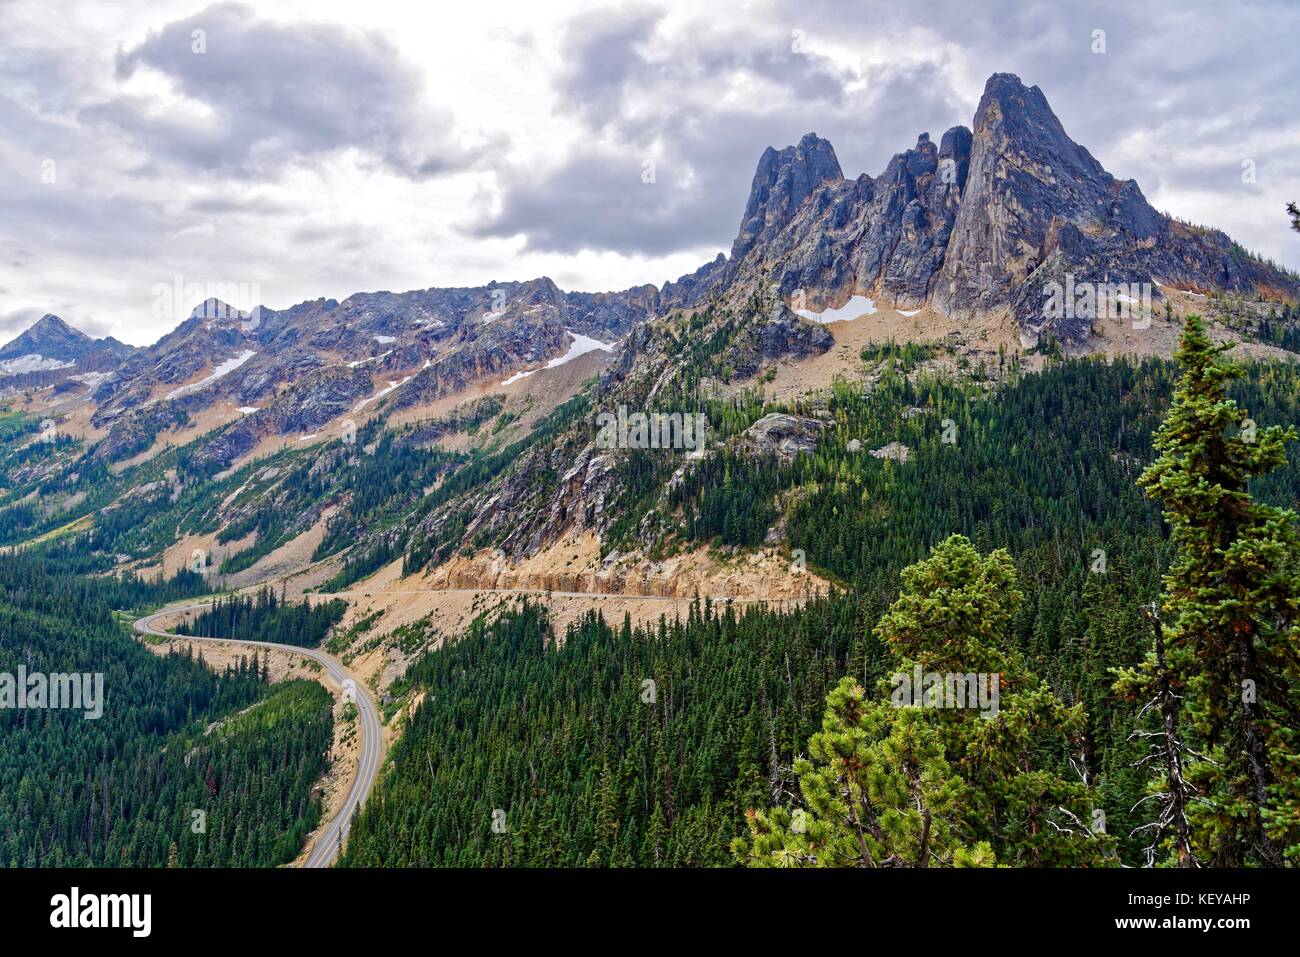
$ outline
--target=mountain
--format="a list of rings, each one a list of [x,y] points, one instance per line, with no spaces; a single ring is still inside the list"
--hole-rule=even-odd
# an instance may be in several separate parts
[[[590,402],[634,407],[744,382],[830,351],[838,340],[817,314],[866,297],[907,313],[929,306],[961,331],[1008,319],[1026,350],[1046,336],[1085,351],[1101,341],[1088,316],[1047,316],[1043,306],[1051,283],[1151,282],[1155,301],[1162,287],[1280,301],[1300,301],[1297,277],[1252,257],[1221,232],[1186,225],[1153,210],[1134,181],[1116,179],[1066,133],[1041,91],[1008,74],[994,74],[987,82],[971,127],[953,126],[935,142],[926,132],[875,176],[845,177],[832,144],[811,132],[784,149],[766,148],[758,162],[730,251],[674,282],[601,293],[563,291],[548,277],[464,287],[356,293],[344,300],[312,299],[285,309],[240,310],[211,297],[156,343],[140,350],[88,337],[49,315],[0,352],[0,361],[38,370],[8,380],[23,386],[90,384],[91,462],[117,464],[166,441],[193,445],[186,460],[206,476],[238,465],[260,450],[318,439],[358,425],[440,418],[439,435],[467,418],[458,409],[486,399],[524,435],[544,411],[582,391]],[[484,536],[509,528],[508,552],[533,555],[578,528],[603,536],[619,518],[609,505],[624,492],[607,456],[590,447],[587,435],[569,429],[548,445],[519,453],[495,483],[484,483],[425,515],[401,517],[386,524],[386,549],[402,538],[446,538],[454,527]]]
[[[1295,276],[1248,255],[1221,233],[1168,219],[1068,137],[1040,91],[1000,74],[990,79],[971,126],[919,137],[875,176],[845,177],[832,144],[813,133],[761,155],[729,251],[673,282],[598,293],[566,291],[546,276],[467,287],[372,292],[243,310],[211,296],[147,349],[91,340],[49,316],[6,349],[59,367],[15,375],[0,414],[0,546],[16,554],[0,573],[44,646],[85,656],[90,631],[129,648],[134,702],[149,712],[185,672],[207,676],[210,687],[152,732],[180,791],[152,812],[175,825],[177,808],[214,797],[190,756],[199,737],[231,743],[232,767],[244,768],[263,719],[282,765],[277,788],[254,793],[259,816],[281,822],[262,838],[174,841],[138,813],[108,836],[92,811],[117,804],[117,792],[70,798],[29,828],[0,819],[0,860],[31,863],[37,843],[72,861],[285,862],[329,805],[337,809],[308,862],[353,823],[345,864],[728,864],[750,810],[788,801],[828,694],[846,673],[877,689],[904,651],[879,624],[901,588],[932,590],[910,609],[979,600],[981,627],[1047,682],[1028,695],[1019,663],[1005,703],[1065,714],[1078,740],[1012,741],[1002,779],[962,825],[994,829],[999,864],[1056,864],[1067,832],[1098,863],[1147,864],[1150,776],[1141,769],[1149,711],[1113,692],[1113,673],[1142,662],[1172,546],[1158,506],[1136,485],[1181,383],[1169,356],[1183,315],[1205,312],[1212,336],[1252,355],[1231,397],[1262,418],[1260,449],[1275,448],[1270,424],[1300,418],[1300,313]],[[377,723],[338,704],[330,748],[328,701],[299,688],[277,703],[237,652],[147,662],[110,610],[130,610],[146,635],[163,602],[250,588],[248,634],[300,633],[311,609],[339,611],[313,637],[384,716],[391,761],[356,819],[328,796],[363,792],[383,746]],[[1044,315],[1045,289],[1072,282],[1151,282],[1169,307],[1140,338],[1087,320]],[[120,707],[105,739],[128,760],[105,788],[151,779],[151,754]],[[1283,505],[1300,495],[1300,469],[1289,464],[1259,489]],[[24,761],[0,761],[0,794],[22,794]],[[1000,594],[948,590],[947,574],[974,574]],[[1004,798],[1028,779],[1031,811],[1003,813]],[[215,821],[242,820],[235,791],[228,788]],[[281,650],[269,674],[310,676]],[[670,440],[673,421],[703,423],[688,442]],[[99,372],[79,371],[117,346],[123,351]],[[1067,765],[1100,788],[1057,781]],[[1109,833],[1081,823],[1098,809],[1110,818]],[[325,790],[315,788],[327,753],[335,770]],[[1030,751],[1052,765],[1025,775]],[[499,841],[498,810],[517,837]],[[940,565],[917,565],[946,541]],[[73,642],[45,632],[66,620]],[[200,618],[234,622],[214,607]],[[39,763],[50,782],[61,762]]]
[[[944,133],[937,147],[923,132],[913,148],[894,156],[880,176],[844,180],[830,144],[809,133],[797,146],[762,154],[732,253],[665,287],[664,301],[685,307],[770,283],[787,302],[797,295],[813,306],[831,305],[854,295],[879,298],[910,309],[929,303],[947,315],[972,319],[987,315],[1011,315],[1029,346],[1044,334],[1069,343],[1086,344],[1093,330],[1086,317],[1044,316],[1045,286],[1071,275],[1073,283],[1151,283],[1154,299],[1162,298],[1157,284],[1201,293],[1220,291],[1293,301],[1300,297],[1300,279],[1247,253],[1221,231],[1190,226],[1152,209],[1134,180],[1117,180],[1066,133],[1041,91],[1008,73],[989,78],[970,129],[958,125]]]
[[[111,337],[95,339],[72,327],[55,315],[47,314],[0,349],[0,368],[10,373],[18,373],[51,370],[78,364],[100,366],[121,360],[132,352],[132,348]]]
[[[382,398],[393,413],[428,406],[489,383],[515,381],[582,349],[641,351],[647,342],[635,332],[647,322],[679,311],[716,307],[729,315],[714,332],[722,376],[753,376],[777,361],[819,355],[832,347],[833,335],[808,318],[857,296],[911,311],[926,306],[973,326],[992,318],[1010,317],[1025,349],[1046,336],[1085,350],[1096,337],[1090,316],[1048,313],[1044,307],[1053,284],[1150,283],[1152,303],[1163,299],[1162,286],[1201,293],[1226,292],[1273,300],[1300,300],[1298,277],[1252,257],[1219,231],[1186,225],[1152,209],[1133,180],[1118,180],[1069,137],[1041,92],[1008,73],[989,78],[972,125],[949,128],[936,143],[924,132],[876,177],[845,178],[831,143],[811,132],[784,149],[767,148],[760,156],[730,251],[674,282],[605,293],[565,292],[547,277],[473,287],[358,293],[341,302],[319,298],[280,311],[261,306],[244,313],[213,297],[199,305],[185,321],[150,347],[133,351],[110,340],[92,341],[49,315],[0,353],[11,369],[51,370],[96,353],[93,425],[110,433],[96,457],[113,461],[215,405],[250,417],[203,454],[216,460],[245,455],[267,437],[311,433]]]
[[[308,433],[393,391],[392,406],[398,410],[438,400],[487,379],[525,373],[549,362],[561,362],[582,339],[607,352],[637,324],[657,314],[659,294],[653,285],[606,293],[563,292],[547,276],[524,282],[494,282],[482,287],[436,288],[400,293],[358,293],[341,302],[331,299],[308,301],[281,311],[260,306],[246,313],[213,298],[199,305],[185,321],[150,347],[136,352],[95,389],[93,424],[110,432],[95,455],[108,462],[140,449],[159,432],[221,402],[246,413],[235,432],[202,454],[210,459],[242,454],[268,436]]]

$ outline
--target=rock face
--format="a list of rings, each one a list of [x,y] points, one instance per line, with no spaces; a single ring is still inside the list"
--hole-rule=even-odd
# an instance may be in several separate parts
[[[791,187],[774,191],[780,202],[758,202],[771,197],[761,189],[767,178],[762,161],[730,261],[711,264],[665,289],[664,301],[696,300],[732,285],[751,286],[768,283],[768,292],[815,309],[839,304],[851,294],[886,295],[899,304],[916,305],[926,301],[942,264],[968,170],[972,138],[969,130],[958,126],[945,133],[938,147],[923,132],[913,148],[894,157],[879,178],[863,175],[850,182],[825,165],[817,168],[822,177],[793,212],[786,208],[786,197],[798,195]],[[776,182],[807,183],[810,174],[790,172]],[[779,154],[770,151],[763,156],[800,156],[791,147]],[[757,206],[762,215],[763,229],[755,228],[759,217],[749,211]]]
[[[1065,340],[1082,341],[1090,332],[1091,318],[1044,315],[1044,284],[1072,275],[1074,283],[1151,282],[1154,266],[1165,280],[1213,282],[1218,268],[1204,264],[1207,274],[1192,278],[1176,265],[1184,239],[1169,228],[1171,224],[1150,207],[1134,180],[1117,181],[1081,146],[1071,141],[1038,87],[1026,88],[1014,75],[998,73],[989,79],[975,117],[974,139],[967,185],[946,255],[935,301],[943,310],[959,315],[1008,306],[1024,331],[1035,334],[1045,329]]]
[[[1007,73],[990,77],[975,116],[973,131],[960,126],[947,130],[937,147],[925,133],[910,150],[896,155],[879,176],[844,180],[829,144],[810,133],[796,146],[763,153],[730,258],[716,260],[662,289],[663,305],[690,306],[737,289],[755,290],[815,309],[840,305],[852,294],[881,297],[904,309],[930,302],[952,316],[1010,313],[1028,341],[1046,333],[1068,342],[1084,342],[1092,332],[1091,316],[1045,309],[1053,285],[1151,283],[1151,299],[1160,299],[1157,283],[1198,291],[1227,290],[1300,300],[1300,282],[1245,252],[1220,231],[1187,226],[1153,210],[1134,181],[1116,179],[1084,148],[1070,139],[1040,90]]]
[[[907,445],[897,442],[891,442],[869,453],[874,457],[880,459],[887,459],[899,462],[908,462],[911,456],[911,450]]]
[[[797,145],[777,151],[769,146],[761,155],[738,233],[732,247],[731,259],[738,260],[757,244],[770,242],[783,230],[816,187],[827,181],[836,182],[843,180],[841,168],[830,143],[810,132],[804,136]]]
[[[817,419],[778,413],[772,413],[758,420],[741,434],[741,446],[756,454],[775,454],[782,459],[791,460],[801,453],[809,453],[815,450],[825,423]]]

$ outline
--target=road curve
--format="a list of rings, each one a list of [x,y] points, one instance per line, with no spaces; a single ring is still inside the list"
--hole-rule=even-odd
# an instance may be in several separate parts
[[[328,867],[334,862],[340,845],[347,837],[353,813],[366,799],[376,779],[382,760],[381,727],[376,706],[366,690],[337,659],[318,649],[267,642],[186,636],[157,629],[152,622],[161,617],[210,608],[209,602],[167,608],[141,618],[134,622],[134,631],[147,635],[199,642],[222,643],[268,648],[296,654],[318,662],[330,677],[342,687],[357,707],[361,735],[357,774],[345,801],[338,813],[318,831],[318,836],[305,862],[306,867]]]

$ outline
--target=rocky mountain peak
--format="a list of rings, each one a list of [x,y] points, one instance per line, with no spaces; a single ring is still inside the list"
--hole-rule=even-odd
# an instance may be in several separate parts
[[[46,314],[24,332],[0,349],[0,359],[39,354],[47,359],[74,360],[87,350],[93,341],[88,335],[70,326],[59,317],[52,314]]]
[[[841,181],[844,177],[832,144],[810,132],[802,137],[797,145],[778,150],[768,147],[761,156],[753,180],[738,235],[733,244],[731,258],[737,260],[756,244],[767,240],[785,227],[808,196],[824,181]]]
[[[189,318],[208,319],[230,319],[234,320],[247,318],[248,314],[229,304],[215,297],[211,297],[197,305],[191,313]]]
[[[1277,285],[1279,277],[1265,276],[1262,266],[1234,253],[1231,241],[1221,233],[1176,229],[1149,205],[1134,181],[1118,181],[1083,147],[1070,138],[1038,87],[1027,87],[1011,74],[996,74],[988,80],[975,116],[969,170],[934,297],[940,308],[956,316],[1007,308],[1019,324],[1027,344],[1044,332],[1067,341],[1083,341],[1092,333],[1089,316],[1068,319],[1044,313],[1044,290],[1048,283],[1137,283],[1245,289]]]

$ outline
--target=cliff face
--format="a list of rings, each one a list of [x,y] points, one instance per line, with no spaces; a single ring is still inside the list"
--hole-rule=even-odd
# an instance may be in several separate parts
[[[1052,284],[1151,283],[1153,299],[1160,299],[1157,283],[1198,291],[1226,290],[1297,299],[1300,289],[1294,278],[1249,256],[1221,231],[1186,226],[1153,210],[1133,180],[1117,180],[1083,147],[1070,139],[1041,91],[1008,74],[994,74],[987,83],[971,129],[958,126],[947,131],[937,146],[923,133],[913,148],[895,156],[880,176],[844,180],[830,144],[810,133],[796,146],[762,154],[730,258],[721,257],[662,290],[664,305],[692,305],[709,297],[767,286],[790,303],[797,297],[813,309],[839,304],[853,294],[882,297],[905,309],[930,301],[942,311],[961,318],[1003,312],[1013,316],[1028,342],[1046,333],[1068,342],[1083,342],[1091,333],[1091,318],[1044,309]]]

